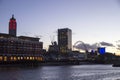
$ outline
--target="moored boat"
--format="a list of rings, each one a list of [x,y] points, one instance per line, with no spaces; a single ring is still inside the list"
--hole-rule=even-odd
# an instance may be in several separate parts
[[[111,66],[114,67],[120,67],[120,63],[115,63]]]

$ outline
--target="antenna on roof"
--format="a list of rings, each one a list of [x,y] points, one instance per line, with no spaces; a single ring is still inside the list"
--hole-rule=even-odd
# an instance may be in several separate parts
[[[12,18],[14,18],[14,14],[12,14]]]

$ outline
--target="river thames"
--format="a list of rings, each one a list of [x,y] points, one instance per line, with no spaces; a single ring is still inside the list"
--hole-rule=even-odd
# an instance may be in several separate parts
[[[120,67],[112,67],[112,65],[75,65],[69,66],[71,65],[67,66],[69,65],[65,66],[41,66],[33,68],[27,68],[11,67],[0,67],[0,80],[120,80]]]

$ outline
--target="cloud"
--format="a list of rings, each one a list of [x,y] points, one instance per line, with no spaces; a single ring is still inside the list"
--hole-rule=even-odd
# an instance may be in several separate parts
[[[86,47],[84,45],[80,44],[79,44],[75,46],[74,47],[74,48],[79,49],[86,50]]]
[[[120,43],[120,40],[118,40],[114,42],[119,43]]]
[[[112,43],[104,42],[103,40],[103,42],[91,44],[85,43],[80,43],[74,46],[74,48],[78,49],[87,50],[94,50],[101,46],[111,47],[115,47]],[[118,45],[119,46],[120,48],[120,45]],[[99,45],[100,45],[100,46],[99,47]]]
[[[99,47],[98,44],[99,43],[95,43],[91,45],[91,49],[97,49]]]
[[[115,48],[119,50],[120,50],[120,48]]]
[[[116,43],[116,49],[120,50],[120,40],[117,40]]]
[[[113,47],[115,46],[111,43],[105,42],[104,41],[102,42],[98,43],[102,45],[100,46],[109,46]]]
[[[120,44],[118,44],[117,47],[120,47]]]
[[[95,43],[91,45],[87,43],[81,44],[81,43],[73,47],[75,48],[84,50],[88,50],[97,49],[98,45],[97,47],[97,43]]]

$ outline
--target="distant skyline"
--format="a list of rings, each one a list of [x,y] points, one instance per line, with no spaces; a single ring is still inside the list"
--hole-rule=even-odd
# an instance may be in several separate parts
[[[41,39],[41,40],[44,44],[44,48],[47,48],[51,43],[51,37],[55,36],[55,40],[57,41],[57,29],[62,28],[69,28],[71,29],[73,33],[72,38],[72,44],[80,40],[86,43],[92,44],[98,42],[96,43],[103,42],[103,41],[106,42],[116,45],[116,41],[120,40],[120,36],[119,38],[120,32],[120,1],[118,0],[0,0],[0,33],[8,33],[8,26],[9,20],[12,16],[13,13],[15,18],[16,18],[17,24],[17,35],[32,36],[38,35],[42,36]]]

